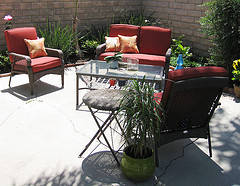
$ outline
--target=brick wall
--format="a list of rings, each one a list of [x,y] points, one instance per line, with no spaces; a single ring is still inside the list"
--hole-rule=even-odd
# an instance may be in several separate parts
[[[185,35],[184,40],[186,43],[193,47],[195,52],[201,55],[207,55],[207,49],[209,45],[208,40],[204,39],[198,31],[200,26],[198,22],[200,16],[204,14],[203,8],[197,5],[203,4],[202,3],[207,0],[78,0],[78,30],[83,29],[85,25],[98,24],[106,24],[111,18],[116,10],[126,9],[138,10],[143,9],[146,11],[155,11],[154,16],[159,19],[168,27],[173,28],[173,37],[176,38],[181,35]],[[9,14],[13,16],[13,27],[32,26],[45,23],[48,16],[51,21],[61,21],[64,25],[73,23],[72,22],[73,15],[75,11],[75,0],[0,0],[0,41],[0,48],[1,50],[6,48],[5,40],[3,34],[5,27],[3,17]]]
[[[75,7],[76,1],[74,0],[0,0],[0,50],[5,49],[6,47],[5,40],[4,36],[5,24],[4,16],[9,14],[12,15],[13,19],[12,21],[13,27],[34,26],[40,24],[46,23],[47,18],[48,16],[50,21],[61,21],[64,25],[68,24],[71,25],[73,16],[75,11]],[[142,0],[78,0],[78,30],[83,29],[85,25],[98,24],[103,24],[107,22],[111,19],[113,15],[116,10],[127,9],[133,9],[141,10]]]
[[[199,55],[208,56],[208,52],[207,51],[209,46],[211,45],[209,41],[202,36],[204,35],[199,32],[200,26],[199,22],[199,18],[204,15],[204,10],[202,6],[198,6],[203,4],[207,0],[150,0],[143,0],[142,4],[146,11],[153,11],[155,12],[154,16],[162,21],[164,25],[165,25],[173,30],[172,38],[177,38],[182,35],[184,35],[184,43],[192,47],[195,53]]]

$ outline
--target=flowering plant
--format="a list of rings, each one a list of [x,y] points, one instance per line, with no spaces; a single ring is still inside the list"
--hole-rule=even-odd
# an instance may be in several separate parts
[[[238,85],[240,85],[240,59],[236,60],[234,60],[233,63],[233,68],[234,70],[232,72],[233,76],[232,80],[237,82],[235,83]]]
[[[10,15],[6,15],[4,18],[4,20],[8,21],[5,23],[6,27],[5,29],[8,30],[6,29],[11,29],[12,25],[11,21],[13,17]]]

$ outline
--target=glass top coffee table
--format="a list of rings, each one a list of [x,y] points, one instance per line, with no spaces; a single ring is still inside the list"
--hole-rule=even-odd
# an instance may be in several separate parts
[[[136,71],[130,71],[126,69],[128,68],[109,69],[109,64],[104,61],[95,60],[91,60],[80,68],[80,69],[76,71],[76,109],[80,108],[79,107],[79,90],[86,89],[91,89],[91,83],[86,82],[83,77],[84,76],[100,78],[108,78],[123,79],[127,80],[132,79],[137,79],[142,80],[145,76],[145,81],[148,82],[161,84],[161,83],[163,79],[163,73],[164,67],[159,66],[145,65],[139,64],[138,66],[138,70]],[[79,88],[79,77],[86,85],[86,87],[83,87]],[[121,64],[124,66],[124,63]]]

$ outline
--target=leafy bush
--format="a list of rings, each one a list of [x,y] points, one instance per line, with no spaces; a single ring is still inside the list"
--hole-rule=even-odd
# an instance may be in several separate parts
[[[79,44],[81,51],[84,55],[84,58],[89,58],[93,59],[95,55],[95,51],[97,46],[103,43],[105,43],[105,36],[108,36],[109,34],[109,24],[105,25],[106,26],[100,25],[101,26],[92,25],[89,27],[85,27],[86,30],[82,33],[81,37],[79,40]]]
[[[211,62],[215,63],[221,66],[224,66],[228,71],[231,77],[233,68],[232,65],[232,61],[240,58],[240,36],[239,32],[240,24],[240,0],[210,0],[210,1],[203,4],[203,5],[207,10],[204,17],[201,17],[200,22],[201,26],[201,30],[206,36],[206,37],[210,39],[213,44],[209,52],[211,56]]]
[[[94,57],[95,52],[96,48],[100,43],[98,41],[94,40],[88,40],[84,41],[81,45],[81,50],[86,58],[90,58],[93,59]]]
[[[8,50],[2,50],[0,53],[0,73],[3,73],[10,72],[11,68],[11,64],[8,56],[6,52]]]
[[[188,46],[183,46],[182,44],[182,40],[183,36],[181,36],[177,39],[172,39],[173,43],[171,46],[172,51],[172,55],[173,57],[177,57],[180,54],[184,55],[183,56],[183,58],[190,59],[188,58],[192,57],[192,53],[190,53],[190,47]]]
[[[113,15],[112,23],[117,24],[128,24],[142,26],[147,26],[151,25],[158,26],[162,26],[159,20],[155,19],[153,16],[154,12],[150,12],[150,14],[149,15],[145,15],[147,14],[144,10],[140,11],[132,10],[126,11],[128,10],[122,10],[119,12],[116,11],[114,17]]]
[[[69,26],[64,27],[59,23],[61,22],[55,22],[51,24],[48,19],[46,24],[41,26],[42,27],[38,27],[38,31],[40,32],[41,36],[45,38],[45,46],[50,48],[61,49],[63,52],[65,62],[66,61],[67,61],[70,56],[77,53],[76,48],[76,40],[75,33],[72,32],[72,28]]]
[[[176,65],[177,67],[177,59],[179,54],[182,54],[184,62],[183,65],[183,67],[197,67],[206,65],[206,59],[202,57],[195,56],[190,52],[191,48],[192,47],[187,46],[183,46],[182,44],[182,40],[183,36],[181,36],[177,39],[172,39],[173,42],[172,43],[171,47],[172,51],[172,55],[170,59],[170,65],[175,67]]]

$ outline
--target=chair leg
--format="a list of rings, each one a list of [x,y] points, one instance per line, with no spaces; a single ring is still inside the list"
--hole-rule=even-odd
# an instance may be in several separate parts
[[[12,77],[12,73],[11,71],[9,82],[9,87],[12,87],[10,86]]]
[[[209,150],[209,154],[211,158],[212,156],[212,151],[211,142],[210,131],[208,131],[208,138]]]
[[[29,78],[30,88],[31,95],[33,95],[33,89],[34,83],[33,74],[32,73],[28,73]]]
[[[61,75],[62,88],[64,88],[64,70],[63,68]]]

